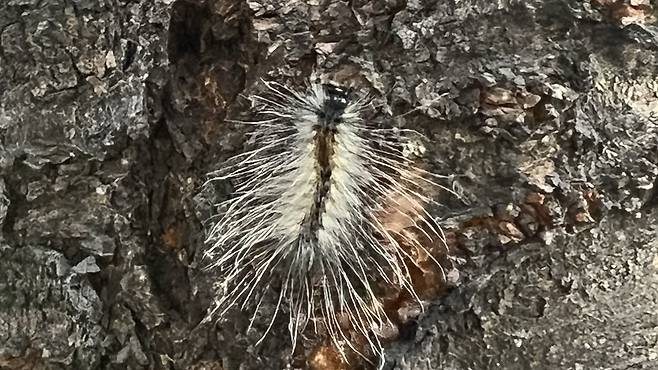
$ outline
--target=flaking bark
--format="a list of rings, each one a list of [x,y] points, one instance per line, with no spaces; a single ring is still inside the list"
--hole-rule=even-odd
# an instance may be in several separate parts
[[[211,301],[213,276],[198,269],[204,236],[203,222],[212,212],[210,204],[227,193],[222,186],[200,191],[206,174],[243,146],[243,135],[224,123],[224,117],[238,118],[249,109],[240,95],[253,92],[259,77],[296,85],[314,70],[332,74],[335,79],[384,98],[382,111],[397,116],[398,124],[424,132],[430,139],[428,164],[436,173],[456,175],[452,184],[467,201],[441,195],[442,206],[431,211],[440,218],[458,255],[459,276],[450,276],[456,287],[436,298],[424,313],[400,306],[409,324],[387,348],[387,369],[658,369],[658,218],[658,3],[647,0],[593,0],[343,1],[217,0],[67,1],[2,0],[0,6],[0,367],[63,369],[275,369],[324,365],[308,357],[315,344],[310,340],[291,358],[285,321],[278,322],[271,339],[258,348],[251,347],[267,323],[244,335],[247,319],[238,315],[217,327],[201,322]]]

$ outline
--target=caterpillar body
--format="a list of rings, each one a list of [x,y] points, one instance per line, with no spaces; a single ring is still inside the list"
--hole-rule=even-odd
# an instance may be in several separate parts
[[[445,242],[441,229],[425,209],[432,200],[426,189],[440,187],[434,180],[436,176],[415,166],[409,152],[415,131],[395,128],[378,127],[363,118],[369,100],[368,96],[356,96],[335,85],[311,82],[305,89],[295,90],[275,82],[264,82],[268,94],[252,96],[252,101],[257,103],[260,120],[235,122],[253,126],[252,136],[256,148],[230,158],[219,170],[210,174],[209,181],[230,180],[234,187],[231,198],[216,205],[220,213],[209,229],[207,241],[209,247],[205,254],[209,267],[217,269],[223,288],[209,316],[221,317],[233,307],[252,310],[250,328],[261,306],[268,303],[275,307],[263,339],[280,313],[287,311],[293,350],[298,337],[311,321],[314,331],[327,335],[343,356],[347,347],[362,355],[363,347],[355,344],[355,335],[365,341],[366,349],[382,356],[382,344],[377,333],[392,324],[381,299],[383,287],[395,287],[416,296],[409,267],[420,253],[427,259],[434,259],[420,239]],[[433,260],[440,270],[442,264]],[[404,231],[413,227],[414,233]]]

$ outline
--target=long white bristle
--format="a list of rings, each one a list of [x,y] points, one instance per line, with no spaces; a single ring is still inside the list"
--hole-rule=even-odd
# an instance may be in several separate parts
[[[313,83],[303,91],[296,91],[275,82],[265,82],[269,94],[252,97],[260,106],[259,114],[265,119],[252,122],[238,122],[255,127],[251,136],[257,143],[257,148],[231,158],[217,171],[211,174],[209,181],[230,180],[235,187],[231,199],[216,205],[221,213],[209,230],[207,255],[210,267],[216,268],[225,290],[209,315],[219,318],[233,307],[253,310],[252,324],[262,303],[268,300],[268,293],[276,293],[275,310],[264,336],[270,329],[276,316],[283,310],[289,312],[289,327],[293,345],[310,320],[321,325],[340,351],[346,346],[357,352],[350,331],[363,335],[373,353],[382,354],[381,342],[373,332],[392,324],[374,288],[383,282],[405,289],[416,297],[408,268],[409,254],[399,243],[408,243],[430,255],[422,245],[399,230],[386,226],[382,220],[396,212],[432,240],[444,240],[443,234],[424,208],[432,199],[423,192],[429,187],[437,186],[431,174],[416,167],[403,151],[409,142],[410,130],[376,127],[363,120],[366,98],[347,100],[331,133],[320,130],[327,100],[331,98],[323,85]],[[329,159],[322,164],[321,154]]]

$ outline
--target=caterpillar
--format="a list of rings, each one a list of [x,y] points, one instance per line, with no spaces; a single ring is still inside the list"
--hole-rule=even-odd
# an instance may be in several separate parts
[[[441,265],[426,248],[426,241],[445,243],[444,233],[426,209],[433,201],[429,189],[448,189],[438,184],[435,175],[414,165],[414,137],[421,135],[413,130],[376,125],[364,118],[371,99],[367,94],[357,94],[335,84],[310,81],[305,88],[296,90],[276,82],[263,81],[267,93],[251,96],[259,120],[230,122],[254,127],[249,134],[256,147],[230,158],[217,171],[210,173],[208,181],[229,181],[234,187],[231,197],[215,205],[219,212],[209,229],[205,254],[209,267],[218,273],[222,288],[208,316],[222,318],[230,309],[251,310],[250,329],[262,305],[274,304],[274,311],[265,332],[256,345],[266,337],[279,314],[287,312],[293,352],[298,338],[311,321],[315,333],[325,333],[344,357],[347,347],[364,357],[364,350],[354,342],[355,334],[365,340],[365,347],[377,356],[383,356],[382,342],[376,334],[392,324],[381,299],[386,286],[401,289],[418,299],[410,271],[419,255],[434,262],[445,278]]]

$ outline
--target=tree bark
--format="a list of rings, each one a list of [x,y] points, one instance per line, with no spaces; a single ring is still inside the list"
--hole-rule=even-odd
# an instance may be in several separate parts
[[[647,0],[575,0],[355,1],[119,0],[93,1],[1,0],[0,9],[0,369],[245,369],[322,368],[309,362],[310,344],[290,356],[285,320],[277,323],[269,340],[254,348],[259,333],[245,333],[244,316],[213,326],[201,321],[213,299],[213,275],[200,269],[205,220],[213,213],[211,204],[227,190],[202,186],[206,175],[243,146],[244,137],[224,121],[249,110],[241,96],[253,92],[260,78],[299,85],[316,70],[375,95],[400,124],[423,132],[430,138],[429,161],[434,172],[451,176],[464,201],[442,196],[442,206],[433,210],[448,233],[460,274],[454,286],[412,321],[410,332],[387,345],[386,369],[658,369],[658,3]]]

